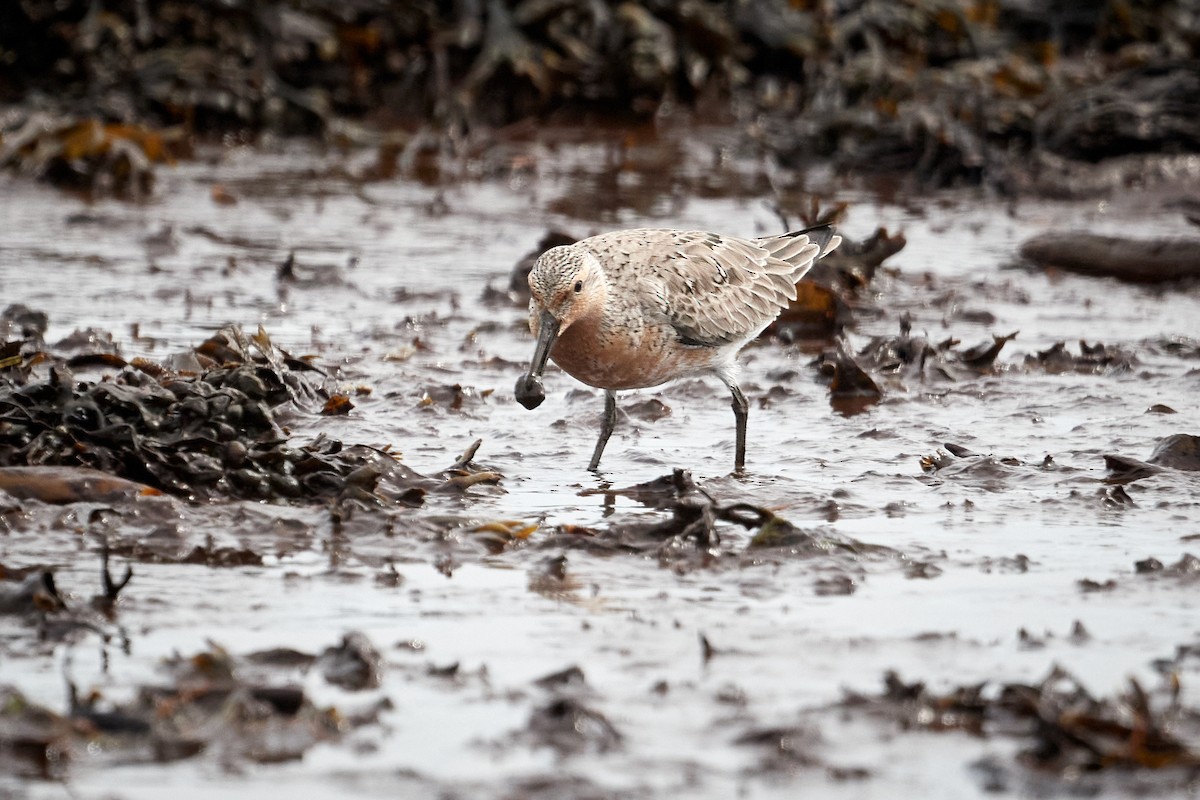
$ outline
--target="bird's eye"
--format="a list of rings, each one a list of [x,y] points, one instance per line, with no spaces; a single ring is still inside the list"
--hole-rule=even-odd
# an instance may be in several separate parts
[[[574,292],[579,293],[582,291],[583,285],[582,281],[577,281],[574,285]]]

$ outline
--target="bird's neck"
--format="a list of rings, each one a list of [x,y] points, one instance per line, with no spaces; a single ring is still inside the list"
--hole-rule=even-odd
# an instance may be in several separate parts
[[[590,292],[579,308],[579,312],[568,328],[561,333],[560,339],[566,339],[573,342],[584,343],[595,340],[602,335],[602,329],[605,324],[606,314],[607,287],[602,284]]]

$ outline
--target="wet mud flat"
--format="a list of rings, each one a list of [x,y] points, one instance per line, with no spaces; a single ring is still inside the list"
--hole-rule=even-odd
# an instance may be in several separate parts
[[[1175,241],[1194,236],[1190,184],[1164,181],[1095,201],[1010,201],[972,190],[914,196],[816,171],[781,180],[770,165],[739,150],[728,131],[634,131],[529,136],[445,183],[379,178],[375,151],[322,151],[300,144],[213,150],[159,174],[155,195],[140,204],[78,200],[45,186],[5,176],[7,229],[0,251],[5,290],[4,484],[0,502],[0,751],[8,764],[0,790],[12,797],[193,795],[274,796],[297,790],[458,797],[895,796],[897,786],[939,798],[1018,794],[1184,797],[1197,790],[1200,507],[1195,435],[1200,434],[1200,299],[1186,275],[1148,284],[1079,273],[1027,249],[1039,236],[1066,232]],[[805,292],[808,302],[743,354],[743,386],[750,401],[748,475],[730,476],[734,423],[719,381],[691,380],[627,396],[600,474],[586,472],[603,399],[551,368],[544,405],[528,413],[510,395],[533,347],[512,271],[552,230],[568,239],[615,227],[665,225],[764,235],[835,210],[848,245],[877,242]]]

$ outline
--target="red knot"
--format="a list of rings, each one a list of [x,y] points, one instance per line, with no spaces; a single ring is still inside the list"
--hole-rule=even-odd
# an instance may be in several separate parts
[[[744,470],[748,403],[737,382],[736,354],[760,334],[796,296],[795,284],[819,258],[836,248],[842,239],[825,225],[776,236],[748,240],[700,231],[639,229],[611,232],[550,249],[540,256],[530,274],[530,327],[538,339],[529,369],[517,382],[515,397],[527,410],[537,407],[546,398],[541,378],[548,359],[585,384],[605,390],[605,409],[599,438],[588,468],[595,471],[616,422],[616,391],[658,386],[674,379],[710,373],[720,378],[731,392],[736,425],[735,473]]]

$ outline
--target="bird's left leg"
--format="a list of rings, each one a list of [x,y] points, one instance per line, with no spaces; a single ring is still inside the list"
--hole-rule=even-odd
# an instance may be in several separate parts
[[[599,462],[608,440],[614,430],[617,416],[616,409],[616,394],[614,390],[605,390],[605,409],[600,434],[590,463],[588,467],[588,471],[597,471]]]

